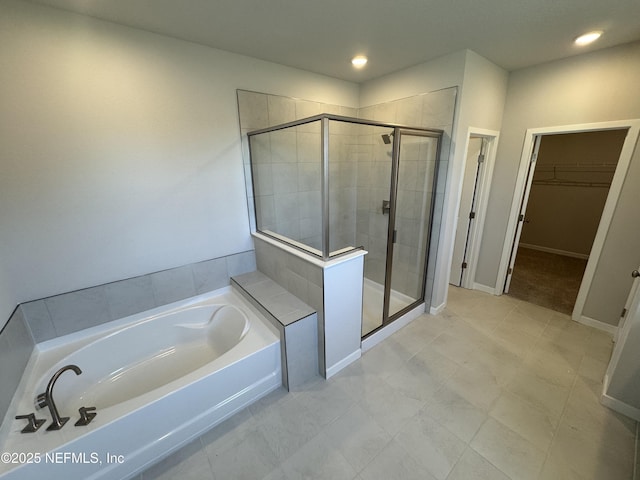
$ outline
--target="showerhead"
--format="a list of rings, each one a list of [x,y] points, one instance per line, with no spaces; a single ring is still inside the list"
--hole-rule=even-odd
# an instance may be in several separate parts
[[[384,143],[385,144],[391,144],[392,142],[391,137],[393,136],[393,132],[390,134],[382,134],[381,136]]]

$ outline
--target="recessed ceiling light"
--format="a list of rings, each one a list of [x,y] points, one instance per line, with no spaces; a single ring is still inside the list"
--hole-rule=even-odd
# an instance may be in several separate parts
[[[354,57],[351,61],[351,62],[355,68],[363,68],[366,64],[368,61],[367,57],[362,55],[359,55]]]
[[[604,32],[600,31],[593,31],[588,33],[587,33],[580,36],[574,40],[574,43],[579,46],[582,46],[587,45],[593,42],[599,38],[602,34]]]

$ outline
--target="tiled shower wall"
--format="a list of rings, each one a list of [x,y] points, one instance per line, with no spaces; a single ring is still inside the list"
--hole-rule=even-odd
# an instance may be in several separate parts
[[[384,281],[388,216],[382,213],[382,200],[389,200],[391,146],[382,143],[381,133],[391,133],[385,129],[332,121],[330,125],[330,249],[334,250],[346,246],[363,247],[369,252],[365,259],[365,277],[383,285]],[[238,90],[240,124],[244,145],[243,151],[251,224],[255,231],[249,152],[246,135],[248,131],[264,128],[322,113],[327,113],[423,128],[434,128],[444,130],[442,142],[429,257],[435,260],[442,213],[457,89],[455,87],[359,109],[323,104],[273,95]],[[274,198],[273,204],[265,202],[268,223],[276,226],[276,231],[319,250],[321,246],[320,145],[320,133],[318,123],[311,132],[311,125],[305,126],[306,131],[284,131],[289,136],[273,137],[259,149],[268,148],[268,154],[261,153],[271,164],[267,167],[260,166],[260,177],[256,187],[256,195],[266,192]],[[398,219],[399,236],[394,257],[396,272],[394,286],[415,297],[414,289],[423,252],[417,250],[418,220],[410,215]],[[425,175],[423,184],[405,185],[399,202],[415,204],[425,201],[424,194],[430,196],[431,187]],[[435,261],[431,261],[427,273],[427,304],[433,281]],[[287,144],[289,152],[296,148],[297,166],[290,155],[284,162],[278,152]],[[284,188],[287,200],[275,200],[279,186]],[[300,167],[304,159],[312,159],[317,168]],[[314,181],[310,177],[315,171],[319,177]],[[304,142],[299,139],[304,132],[307,136]]]
[[[321,251],[321,148],[320,121],[309,124],[254,137],[253,144],[254,157],[259,175],[255,186],[258,208],[263,220],[262,228],[272,230]],[[243,144],[243,157],[252,231],[256,229],[254,214],[254,193],[252,189],[249,150],[246,132],[277,125],[324,113],[331,113],[344,116],[355,117],[358,111],[354,108],[345,107],[274,95],[238,90],[239,118]],[[337,224],[334,229],[340,230]],[[338,130],[337,135],[343,133]]]
[[[250,139],[255,172],[256,183],[254,187],[260,230],[269,230],[306,244],[321,251],[321,154],[320,121],[309,124],[254,136]]]
[[[430,128],[443,130],[438,176],[432,225],[424,225],[425,230],[431,227],[430,261],[427,272],[426,304],[429,304],[433,282],[437,249],[444,202],[444,195],[450,150],[457,89],[454,87],[359,109],[358,116],[362,118],[422,128]],[[377,283],[384,284],[386,252],[386,236],[388,216],[382,213],[381,202],[389,197],[389,185],[384,185],[390,177],[390,164],[388,155],[391,145],[384,145],[376,134],[373,139],[374,153],[369,161],[362,157],[358,163],[358,209],[357,213],[358,241],[369,253],[365,259],[365,277]],[[415,287],[419,268],[424,254],[418,248],[420,210],[417,206],[422,205],[431,193],[431,184],[428,176],[419,174],[418,168],[431,167],[421,162],[414,164],[416,176],[413,180],[410,175],[400,177],[398,207],[404,212],[415,212],[397,219],[398,236],[394,251],[394,288],[415,298]],[[421,184],[411,183],[419,177]]]

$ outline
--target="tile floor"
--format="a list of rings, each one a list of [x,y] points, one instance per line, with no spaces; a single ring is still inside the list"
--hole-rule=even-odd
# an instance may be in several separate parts
[[[498,297],[451,287],[447,311],[437,316],[424,315],[386,340],[330,380],[318,380],[296,392],[276,391],[138,476],[136,480],[165,479],[280,479],[377,480],[548,479],[569,480],[576,479],[630,480],[633,474],[635,422],[598,404],[601,382],[613,346],[608,335],[571,321],[568,316],[505,296]]]

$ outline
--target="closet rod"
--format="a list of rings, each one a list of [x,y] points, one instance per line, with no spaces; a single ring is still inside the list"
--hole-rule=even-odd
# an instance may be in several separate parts
[[[612,184],[605,182],[591,182],[569,181],[540,180],[533,180],[533,185],[543,185],[566,186],[577,186],[588,187],[605,188],[609,188]]]

